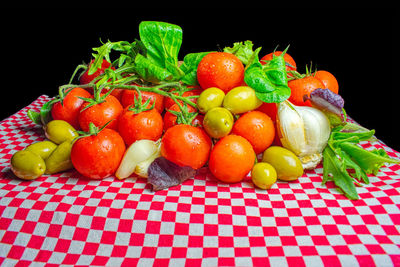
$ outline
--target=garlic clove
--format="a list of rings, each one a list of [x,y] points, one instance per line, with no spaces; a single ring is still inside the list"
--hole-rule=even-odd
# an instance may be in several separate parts
[[[296,106],[287,101],[286,101],[279,104],[277,117],[278,116],[277,122],[278,130],[281,140],[282,145],[296,154],[302,163],[304,169],[314,169],[322,159],[322,152],[326,145],[330,135],[330,124],[326,115],[321,111],[315,108],[306,106]]]

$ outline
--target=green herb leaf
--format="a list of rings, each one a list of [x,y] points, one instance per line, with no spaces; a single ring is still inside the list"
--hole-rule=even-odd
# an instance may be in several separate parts
[[[354,184],[353,179],[348,173],[343,162],[338,158],[334,152],[331,147],[327,146],[323,152],[323,184],[332,177],[333,182],[334,181],[335,185],[339,187],[349,199],[354,199],[352,200],[358,199],[358,195]]]
[[[400,161],[390,158],[387,154],[383,149],[369,151],[364,149],[357,145],[349,142],[344,142],[339,144],[340,148],[350,155],[357,164],[368,174],[372,174],[376,175],[381,167],[386,163],[393,163],[398,164]]]
[[[376,175],[380,168],[386,163],[400,164],[400,160],[390,158],[383,149],[367,150],[357,144],[361,141],[366,141],[374,138],[375,131],[366,129],[349,122],[343,125],[333,128],[327,145],[323,152],[323,179],[322,184],[326,183],[330,178],[344,193],[350,199],[358,199],[358,195],[354,183],[360,184],[357,179],[367,184],[369,183],[369,178],[367,174],[372,174]]]

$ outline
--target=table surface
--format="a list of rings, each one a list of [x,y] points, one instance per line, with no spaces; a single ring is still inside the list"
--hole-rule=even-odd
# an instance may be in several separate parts
[[[0,265],[54,264],[104,266],[165,266],[169,265],[186,266],[394,266],[400,266],[400,165],[387,165],[375,176],[370,176],[371,183],[357,188],[361,200],[352,201],[346,198],[337,190],[332,181],[322,186],[322,166],[307,172],[295,182],[278,182],[268,191],[256,189],[248,179],[236,184],[223,184],[215,180],[204,167],[196,177],[186,181],[181,185],[163,191],[153,192],[145,179],[136,177],[120,180],[111,177],[101,180],[87,180],[75,171],[52,175],[45,175],[33,181],[24,181],[13,176],[8,165],[12,154],[30,144],[45,139],[42,129],[32,124],[25,114],[28,109],[39,109],[49,98],[43,95],[27,107],[4,120],[0,124]],[[379,142],[362,142],[364,148],[384,148],[391,157],[400,158],[400,153]]]

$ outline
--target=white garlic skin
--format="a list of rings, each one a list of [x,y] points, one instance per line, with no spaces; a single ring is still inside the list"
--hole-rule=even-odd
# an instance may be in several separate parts
[[[284,101],[278,105],[277,122],[278,132],[282,145],[296,154],[302,163],[304,169],[314,169],[322,159],[322,152],[326,145],[330,135],[330,124],[328,119],[324,113],[316,108],[305,106],[295,106],[288,101]]]

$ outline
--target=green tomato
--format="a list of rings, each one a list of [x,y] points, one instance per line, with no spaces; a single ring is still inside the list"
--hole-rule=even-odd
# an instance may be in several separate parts
[[[255,91],[251,88],[247,86],[241,86],[234,88],[227,93],[225,97],[223,102],[223,106],[234,114],[239,114],[247,112],[256,109],[261,106],[263,102],[256,97]]]
[[[204,117],[203,122],[203,127],[210,137],[215,138],[221,138],[227,135],[231,132],[233,125],[234,118],[230,111],[224,108],[220,107],[214,107],[207,112]]]
[[[45,134],[47,138],[57,144],[60,144],[67,140],[72,140],[75,138],[79,136],[75,129],[67,122],[63,120],[52,120],[44,127],[45,131]]]
[[[46,170],[45,173],[48,174],[52,174],[68,170],[72,168],[73,168],[73,166],[71,160],[71,150],[73,142],[71,140],[67,140],[60,144],[51,154],[45,161],[46,166]]]
[[[254,184],[261,189],[270,189],[272,185],[276,183],[277,179],[277,173],[275,169],[271,164],[263,162],[259,162],[261,163],[256,163],[253,167],[251,173],[251,177]]]
[[[44,174],[46,167],[44,160],[37,154],[27,150],[22,150],[17,152],[12,156],[11,161],[11,169],[14,174],[18,177],[25,180],[32,180],[37,178]]]
[[[37,154],[44,160],[46,160],[50,155],[57,147],[57,145],[51,141],[45,140],[46,141],[42,141],[34,143],[25,148],[25,150],[33,152]]]
[[[215,87],[212,87],[205,90],[200,94],[198,99],[197,100],[197,106],[200,112],[204,114],[211,109],[215,107],[219,107],[222,106],[222,105],[225,95],[224,91],[220,89]]]
[[[291,181],[296,180],[301,176],[302,176],[304,171],[301,163],[298,157],[294,153],[287,149],[282,147],[276,146],[271,146],[263,152],[262,162],[266,162],[271,164],[275,169],[277,173],[277,178],[281,180],[287,181]]]

